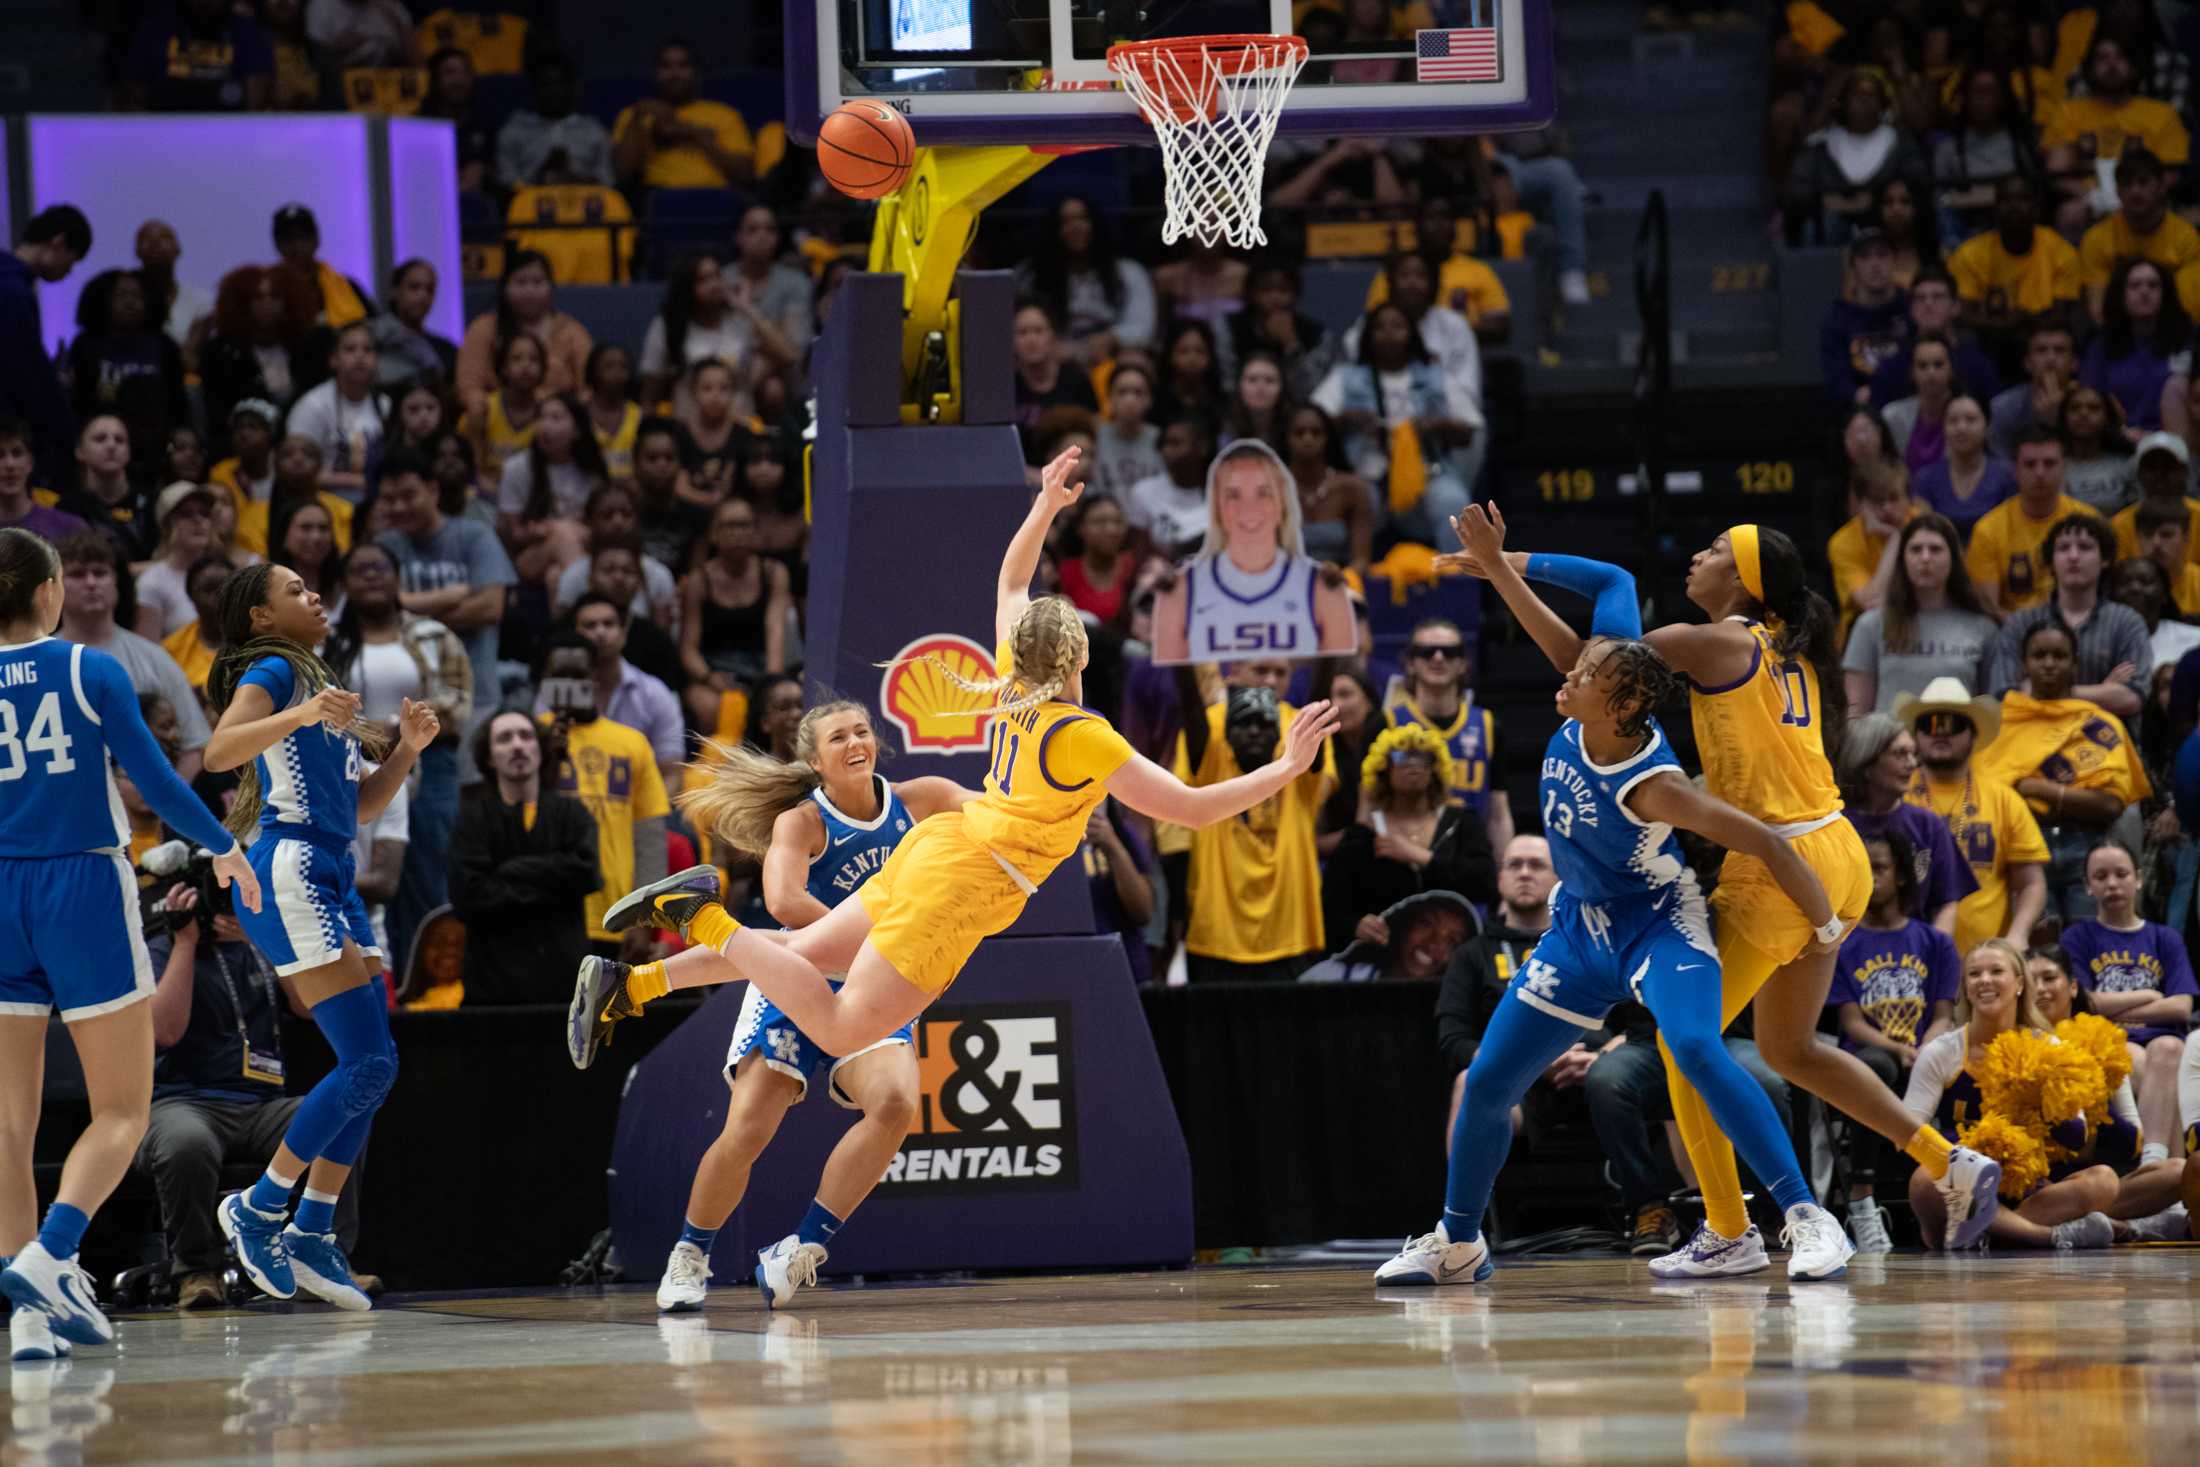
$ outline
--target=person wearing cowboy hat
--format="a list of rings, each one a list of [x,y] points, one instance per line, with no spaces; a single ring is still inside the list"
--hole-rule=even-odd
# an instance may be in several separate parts
[[[1907,799],[1938,814],[1946,823],[1956,848],[1970,864],[1979,889],[1958,903],[1955,936],[1957,949],[1966,953],[1979,942],[2000,936],[2024,949],[2045,907],[2048,849],[2030,808],[2012,786],[1973,770],[1973,753],[1991,743],[2000,731],[2001,709],[1996,699],[1972,695],[1959,679],[1944,676],[1929,683],[1921,695],[1900,694],[1893,705],[1893,716],[1914,731],[1921,761]]]
[[[188,592],[188,573],[195,562],[216,548],[213,532],[213,512],[217,490],[187,480],[169,484],[157,498],[154,513],[160,542],[154,556],[137,574],[138,610],[136,630],[149,640],[160,641],[198,620],[198,612]]]

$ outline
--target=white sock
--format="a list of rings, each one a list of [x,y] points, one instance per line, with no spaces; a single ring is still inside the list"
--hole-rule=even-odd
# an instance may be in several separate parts
[[[2140,1165],[2166,1160],[2168,1156],[2166,1142],[2147,1142],[2143,1146],[2140,1158]]]
[[[1851,1217],[1868,1217],[1876,1214],[1878,1205],[1875,1197],[1852,1198],[1849,1202],[1847,1210]]]

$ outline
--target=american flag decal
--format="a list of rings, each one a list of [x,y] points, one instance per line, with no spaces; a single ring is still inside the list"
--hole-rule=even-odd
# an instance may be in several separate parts
[[[1416,31],[1416,80],[1420,82],[1494,82],[1501,79],[1499,33],[1495,26],[1447,29],[1425,29]]]

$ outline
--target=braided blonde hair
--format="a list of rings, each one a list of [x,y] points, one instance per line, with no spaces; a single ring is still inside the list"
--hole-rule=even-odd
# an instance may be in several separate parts
[[[868,717],[868,709],[853,700],[834,699],[807,710],[798,726],[794,742],[797,761],[784,761],[749,746],[731,746],[705,738],[703,757],[684,766],[688,777],[675,802],[696,828],[711,833],[745,855],[760,861],[771,844],[773,825],[779,815],[796,806],[824,782],[815,767],[819,727],[829,717],[850,712]]]
[[[931,661],[951,683],[967,692],[1004,698],[994,711],[1000,717],[1030,710],[1060,696],[1083,668],[1090,648],[1083,620],[1074,605],[1062,596],[1034,598],[1015,623],[1008,640],[1010,670],[987,681],[967,679],[941,658],[931,652],[913,660]],[[890,661],[878,665],[887,669],[899,664]]]

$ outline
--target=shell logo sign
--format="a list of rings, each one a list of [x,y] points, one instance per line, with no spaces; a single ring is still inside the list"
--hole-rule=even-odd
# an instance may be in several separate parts
[[[949,678],[939,664],[943,662],[968,681],[988,681],[997,675],[990,652],[969,638],[953,634],[933,634],[909,642],[894,657],[881,682],[879,702],[909,751],[951,754],[985,750],[995,699],[987,695],[968,691]]]

